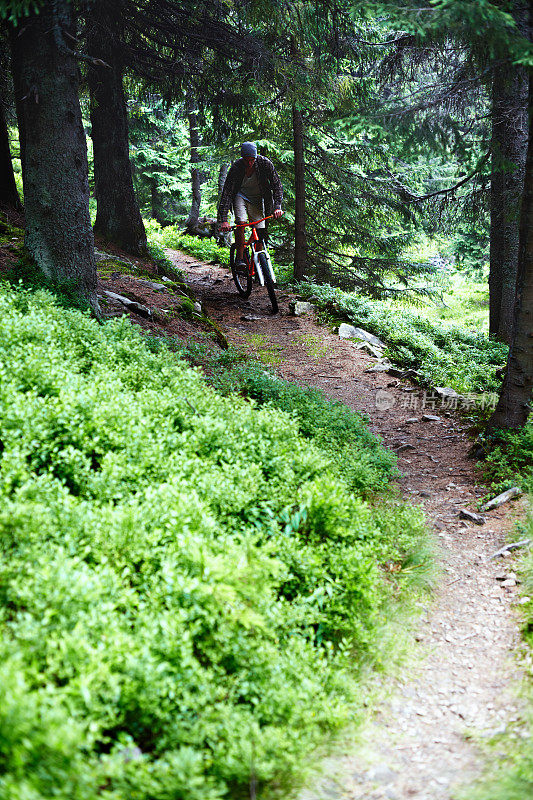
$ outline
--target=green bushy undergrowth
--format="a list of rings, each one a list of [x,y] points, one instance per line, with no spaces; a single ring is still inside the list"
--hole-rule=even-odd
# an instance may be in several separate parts
[[[148,346],[140,331],[121,318],[99,325],[83,312],[62,308],[48,292],[22,292],[3,286],[0,293],[0,800],[208,800],[247,797],[251,779],[269,796],[298,771],[303,755],[355,714],[359,702],[356,666],[377,656],[377,641],[393,597],[401,595],[402,571],[381,569],[380,563],[410,564],[425,531],[419,513],[402,505],[373,508],[362,497],[383,480],[392,463],[370,442],[380,466],[364,464],[349,488],[333,465],[331,442],[353,423],[339,419],[323,442],[295,414],[252,403],[232,393],[224,397],[159,341]]]
[[[194,364],[201,366],[209,382],[221,393],[238,392],[252,398],[262,405],[267,404],[290,414],[296,422],[300,434],[313,441],[333,459],[333,467],[351,489],[363,494],[386,489],[392,477],[399,476],[394,453],[384,448],[370,431],[366,419],[360,414],[353,412],[342,403],[329,401],[321,391],[304,388],[281,379],[265,369],[263,364],[243,355],[240,351],[232,348],[223,352],[191,342],[182,349],[185,356]]]
[[[483,463],[483,467],[486,479],[492,482],[494,486],[501,490],[517,484],[533,493],[533,420],[531,420],[519,431],[498,431],[495,441],[488,441],[486,445],[488,453]]]
[[[145,225],[150,242],[161,247],[179,249],[205,261],[211,261],[225,266],[229,266],[229,249],[225,247],[219,247],[213,238],[201,238],[184,234],[177,225],[163,227],[155,220],[145,221]]]
[[[372,301],[327,285],[303,284],[298,287],[303,296],[312,298],[329,320],[347,320],[357,326],[361,326],[383,339],[387,345],[389,355],[395,364],[418,370],[422,379],[431,385],[449,386],[461,393],[488,392],[498,390],[499,380],[496,375],[497,369],[505,364],[507,348],[501,344],[490,340],[484,334],[471,332],[457,325],[431,322],[412,311],[394,309],[385,301]]]

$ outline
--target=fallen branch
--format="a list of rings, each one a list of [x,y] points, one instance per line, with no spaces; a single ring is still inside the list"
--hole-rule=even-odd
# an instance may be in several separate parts
[[[506,545],[489,557],[489,560],[502,556],[506,553],[523,547],[529,547],[533,541],[530,539],[524,539],[524,540]]]
[[[515,486],[500,494],[483,505],[482,508],[483,511],[489,511],[495,509],[514,498],[519,496],[522,494],[522,490],[518,487]]]

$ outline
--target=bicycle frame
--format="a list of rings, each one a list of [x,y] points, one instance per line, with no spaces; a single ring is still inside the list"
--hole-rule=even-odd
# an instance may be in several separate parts
[[[274,214],[253,222],[235,224],[231,229],[251,227],[251,233],[249,239],[245,243],[245,255],[247,247],[251,247],[252,253],[252,258],[248,264],[252,277],[257,276],[261,286],[265,286],[265,281],[258,257],[258,253],[263,252],[267,259],[269,268],[275,282],[275,277],[267,247],[265,242],[260,240],[257,231],[258,224],[274,217]],[[261,246],[259,249],[256,245],[261,241]]]
[[[230,250],[230,266],[237,289],[241,297],[248,298],[252,289],[254,276],[258,279],[261,286],[266,286],[269,298],[272,305],[273,313],[278,313],[279,307],[275,292],[276,280],[268,250],[264,241],[259,238],[257,231],[258,224],[272,217],[266,217],[260,220],[246,223],[239,223],[230,229],[250,227],[252,231],[248,241],[244,243],[243,260],[240,267],[235,264],[236,243],[232,244]]]

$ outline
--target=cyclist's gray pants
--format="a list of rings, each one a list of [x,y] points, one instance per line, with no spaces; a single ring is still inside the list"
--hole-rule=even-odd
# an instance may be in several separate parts
[[[243,223],[247,221],[253,222],[263,218],[264,216],[263,206],[249,203],[239,196],[236,196],[234,200],[234,209],[235,219],[237,223]],[[265,220],[257,225],[258,230],[259,229],[265,228]]]

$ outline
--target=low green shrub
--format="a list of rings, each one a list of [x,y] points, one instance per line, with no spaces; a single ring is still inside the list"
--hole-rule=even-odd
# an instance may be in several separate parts
[[[331,447],[347,431],[361,442],[350,457],[363,458],[363,424],[335,409],[330,420],[317,399],[307,399],[311,413],[321,413],[328,429],[321,442],[320,420],[305,423],[290,395],[262,389],[272,400],[262,406],[229,392],[225,398],[161,341],[149,341],[123,317],[99,326],[87,313],[61,307],[50,293],[0,287],[0,752],[0,799],[5,800],[170,800],[249,796],[250,781],[257,782],[259,793],[271,796],[299,771],[303,757],[330,733],[357,715],[360,698],[356,666],[380,658],[378,642],[393,599],[401,598],[406,581],[425,566],[418,556],[426,532],[417,510],[391,503],[375,509],[362,497],[381,483],[392,465],[369,438],[376,460],[347,485],[332,464]],[[390,559],[398,566],[389,572],[379,566]]]
[[[178,344],[192,364],[200,365],[209,382],[221,393],[238,392],[257,401],[261,406],[266,404],[289,413],[296,422],[300,434],[313,441],[326,453],[332,457],[331,467],[341,476],[349,488],[363,495],[386,489],[391,479],[399,477],[395,453],[384,448],[377,438],[369,430],[368,419],[361,414],[353,412],[342,403],[329,401],[320,390],[304,388],[279,378],[258,361],[245,356],[238,349],[232,348],[223,353],[196,343]]]
[[[396,364],[419,371],[422,380],[433,386],[449,386],[461,393],[491,392],[498,389],[500,381],[496,371],[506,363],[507,346],[491,340],[484,334],[469,331],[457,325],[431,322],[413,311],[394,309],[385,301],[372,301],[327,285],[301,284],[298,288],[303,297],[312,298],[328,321],[347,320],[353,324],[364,328],[383,339],[387,345],[387,353]]]
[[[183,280],[183,275],[179,269],[170,261],[165,252],[164,246],[159,243],[160,242],[150,240],[148,243],[148,252],[153,262],[160,268],[161,272],[179,280]]]
[[[213,238],[201,238],[184,234],[177,225],[162,227],[155,219],[145,222],[148,237],[153,244],[162,247],[178,249],[191,254],[202,260],[217,263],[229,267],[229,248],[217,246]]]
[[[518,431],[498,431],[495,443],[487,442],[488,455],[483,463],[484,472],[486,479],[492,482],[494,486],[503,490],[517,484],[533,492],[533,421],[531,421]]]

